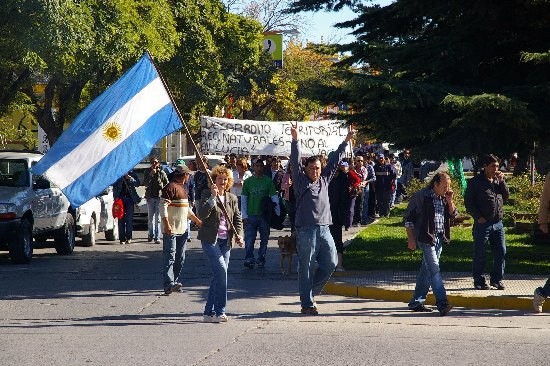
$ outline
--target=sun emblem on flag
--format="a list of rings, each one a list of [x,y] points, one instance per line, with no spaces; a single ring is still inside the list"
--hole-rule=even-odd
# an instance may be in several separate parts
[[[102,128],[102,133],[105,140],[112,142],[116,142],[122,138],[122,130],[121,125],[114,121],[112,121],[108,123]]]

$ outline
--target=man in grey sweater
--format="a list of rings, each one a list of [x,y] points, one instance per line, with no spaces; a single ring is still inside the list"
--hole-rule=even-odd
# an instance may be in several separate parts
[[[328,228],[332,223],[328,193],[328,188],[330,181],[333,177],[339,162],[344,157],[347,144],[354,135],[351,129],[343,142],[329,158],[326,165],[322,170],[319,156],[312,156],[307,158],[304,169],[300,166],[301,155],[298,137],[298,129],[297,125],[291,127],[292,140],[290,161],[294,191],[296,199],[296,239],[299,264],[299,289],[302,314],[317,315],[318,313],[313,297],[319,294],[335,269],[337,262],[337,255],[334,241]],[[312,267],[316,261],[318,265],[317,269],[313,272]]]

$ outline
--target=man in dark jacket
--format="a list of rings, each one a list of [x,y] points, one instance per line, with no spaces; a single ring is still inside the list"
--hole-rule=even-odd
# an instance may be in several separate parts
[[[503,201],[509,198],[509,189],[505,182],[503,173],[499,171],[499,161],[494,155],[487,155],[482,160],[482,172],[469,180],[464,199],[467,212],[471,214],[474,220],[473,229],[473,277],[475,289],[486,290],[490,289],[482,275],[486,260],[486,244],[489,240],[493,257],[493,265],[490,275],[490,286],[500,290],[504,290],[503,275],[504,277],[506,247],[503,223]]]
[[[450,219],[457,216],[457,211],[453,199],[453,192],[451,188],[451,179],[447,173],[436,173],[428,186],[414,194],[409,202],[405,218],[405,225],[407,233],[409,250],[415,250],[417,246],[423,251],[423,257],[421,267],[418,274],[414,294],[408,305],[409,309],[416,312],[431,312],[432,310],[424,305],[430,286],[435,294],[436,304],[441,316],[445,315],[453,308],[448,302],[444,285],[439,266],[439,260],[442,250],[442,244],[450,242]]]
[[[160,205],[160,192],[169,182],[166,172],[161,168],[160,163],[157,157],[152,157],[150,161],[150,169],[146,171],[144,179],[145,191],[145,197],[147,202],[148,214],[148,242],[155,241],[156,244],[160,243],[160,235],[161,231],[160,224],[160,213],[159,209]]]

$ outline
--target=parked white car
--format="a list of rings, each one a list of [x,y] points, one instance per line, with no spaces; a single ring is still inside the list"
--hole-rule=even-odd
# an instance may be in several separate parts
[[[55,250],[60,254],[65,255],[73,253],[75,242],[75,210],[59,188],[45,178],[31,173],[30,168],[40,160],[42,154],[37,152],[0,150],[0,247],[6,247],[9,251],[11,260],[16,263],[29,263],[33,253],[33,237],[43,240],[53,237]]]
[[[109,241],[117,241],[119,237],[118,230],[118,220],[112,216],[112,208],[114,200],[112,186],[110,186],[99,195],[91,199],[76,209],[76,235],[82,239],[81,244],[84,246],[91,246],[95,245],[96,239],[96,233],[105,232],[105,239]]]

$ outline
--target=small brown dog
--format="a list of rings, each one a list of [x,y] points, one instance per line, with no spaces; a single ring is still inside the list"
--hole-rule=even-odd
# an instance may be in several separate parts
[[[293,254],[296,253],[296,240],[294,235],[290,236],[286,235],[287,236],[278,236],[278,244],[280,252],[280,270],[283,275],[287,276],[291,274],[292,258]],[[287,258],[287,269],[285,272],[284,265],[284,259]]]

